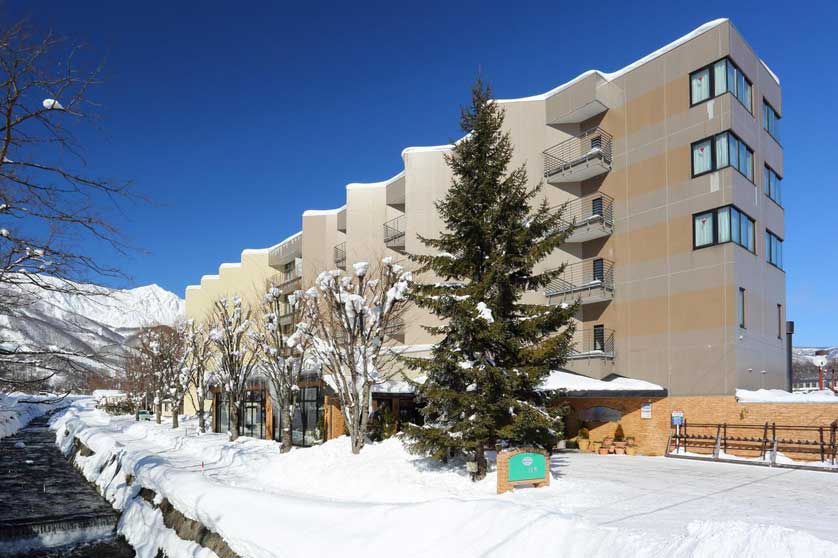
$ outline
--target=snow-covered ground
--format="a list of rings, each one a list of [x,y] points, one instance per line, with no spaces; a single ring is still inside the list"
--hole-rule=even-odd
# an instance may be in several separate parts
[[[56,395],[31,395],[15,392],[7,394],[0,393],[0,438],[12,435],[25,426],[33,419],[43,415],[52,410],[61,408],[70,405],[74,398],[62,398]]]
[[[193,420],[185,421],[193,435],[129,417],[109,417],[89,402],[77,403],[54,424],[60,446],[71,442],[64,430],[74,433],[97,454],[81,460],[85,474],[105,487],[105,493],[119,508],[140,484],[168,499],[177,509],[219,533],[236,552],[245,557],[306,556],[338,553],[342,556],[371,556],[395,552],[403,556],[517,556],[535,553],[548,556],[624,557],[838,557],[838,474],[656,458],[563,454],[552,457],[553,480],[550,487],[496,495],[494,473],[481,483],[471,483],[463,471],[407,453],[397,438],[367,446],[358,457],[351,455],[346,438],[281,456],[275,443],[245,438],[230,444],[223,435],[195,436]],[[139,555],[154,556],[150,536],[171,539],[172,533],[160,526],[127,536],[146,545]],[[168,540],[169,555],[197,556],[198,548]],[[125,470],[114,478],[115,464],[106,465],[114,453],[120,453]],[[157,520],[150,509],[131,509],[148,525]],[[120,524],[123,532],[138,528],[127,513]],[[124,485],[126,472],[136,479],[132,487]]]

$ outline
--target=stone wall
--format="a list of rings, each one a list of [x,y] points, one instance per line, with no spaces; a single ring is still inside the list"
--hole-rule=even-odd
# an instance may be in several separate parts
[[[659,398],[622,397],[600,398],[567,398],[572,410],[567,419],[567,437],[575,436],[580,426],[579,412],[594,407],[607,407],[618,411],[623,415],[618,422],[586,423],[593,441],[613,436],[619,425],[625,436],[635,437],[639,455],[664,455],[670,432],[671,414],[673,410],[683,411],[686,423],[726,423],[730,425],[761,425],[766,422],[786,426],[823,426],[828,440],[830,424],[838,419],[838,404],[822,403],[739,403],[734,396],[680,396]],[[652,405],[651,419],[641,418],[641,405],[648,402]],[[808,437],[814,440],[820,434],[813,432],[809,434],[793,433],[796,439]],[[762,432],[753,431],[755,436],[761,436]],[[807,459],[817,459],[810,455]],[[748,452],[739,452],[746,456]]]

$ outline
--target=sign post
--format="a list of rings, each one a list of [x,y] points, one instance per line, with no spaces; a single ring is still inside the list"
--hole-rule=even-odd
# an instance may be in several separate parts
[[[681,410],[673,410],[671,414],[671,424],[675,427],[676,431],[676,451],[680,450],[680,428],[684,423],[684,412]]]
[[[550,462],[549,453],[535,448],[522,448],[513,450],[505,450],[498,453],[497,460],[497,494],[512,490],[515,486],[524,485],[531,485],[537,487],[549,486],[550,478]]]

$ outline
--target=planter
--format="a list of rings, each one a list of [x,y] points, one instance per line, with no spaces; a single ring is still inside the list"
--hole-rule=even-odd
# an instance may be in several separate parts
[[[609,451],[610,451],[609,448],[605,447],[601,447],[598,451],[599,455],[608,455]]]
[[[613,438],[607,437],[602,440],[602,447],[611,447],[614,442]]]
[[[615,441],[614,443],[614,447],[617,448],[626,448],[628,444],[626,441]]]
[[[578,446],[580,450],[586,452],[590,450],[591,448],[591,441],[588,439],[578,439],[577,442]]]
[[[622,447],[615,447],[614,450],[616,455],[625,455],[626,453],[626,448]]]
[[[636,455],[637,451],[636,447],[630,446],[626,448],[626,454],[632,456]]]

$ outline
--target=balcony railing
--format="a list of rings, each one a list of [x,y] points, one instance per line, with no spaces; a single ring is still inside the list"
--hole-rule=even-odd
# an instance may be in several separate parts
[[[578,330],[574,332],[573,341],[573,345],[568,358],[572,360],[589,358],[593,359],[597,358],[602,359],[613,359],[615,354],[614,345],[614,331],[603,327],[595,327],[591,329]]]
[[[334,263],[337,268],[342,270],[346,270],[346,243],[344,242],[339,244],[334,247]]]
[[[401,215],[384,223],[384,242],[387,247],[397,251],[405,251],[405,216]]]
[[[399,341],[403,341],[404,336],[405,324],[403,319],[399,318],[391,318],[388,323],[384,330],[385,337],[386,336]]]
[[[299,257],[289,269],[285,269],[279,274],[277,287],[281,289],[286,289],[302,278],[302,261]]]
[[[597,127],[586,131],[579,135],[570,138],[544,151],[544,175],[547,181],[552,183],[561,182],[581,181],[611,170],[612,148],[612,135]]]
[[[573,229],[565,242],[582,242],[610,235],[613,230],[613,211],[614,199],[609,195],[602,193],[595,193],[570,202],[565,208],[562,219],[568,226],[573,225]]]
[[[549,284],[544,292],[552,304],[578,299],[583,303],[601,302],[613,298],[614,285],[613,262],[602,258],[592,258],[565,266],[563,273]]]

